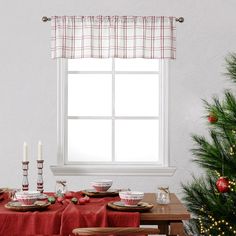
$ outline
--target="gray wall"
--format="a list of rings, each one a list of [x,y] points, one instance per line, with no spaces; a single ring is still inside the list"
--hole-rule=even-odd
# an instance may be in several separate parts
[[[202,171],[190,161],[192,157],[189,150],[193,145],[189,134],[193,133],[206,134],[206,122],[203,118],[203,108],[201,98],[211,99],[212,94],[222,94],[223,89],[231,86],[222,75],[224,71],[224,58],[228,52],[236,51],[236,30],[235,26],[236,18],[235,10],[236,4],[235,0],[146,0],[49,0],[27,0],[15,1],[11,0],[5,1],[1,0],[0,27],[0,147],[0,187],[20,187],[22,178],[21,162],[22,158],[22,146],[24,141],[29,142],[30,158],[30,188],[35,190],[37,174],[36,164],[37,144],[38,140],[43,140],[45,165],[44,171],[45,189],[53,192],[55,184],[55,178],[52,174],[49,167],[56,163],[56,61],[50,60],[50,23],[41,22],[41,16],[62,15],[162,15],[184,16],[186,21],[182,24],[177,24],[177,60],[171,62],[170,101],[170,155],[171,165],[178,167],[173,177],[112,177],[117,187],[129,187],[137,190],[154,191],[157,184],[169,184],[172,190],[181,195],[180,183],[191,179],[191,172],[198,173]],[[89,187],[89,181],[96,177],[77,176],[67,178],[70,189],[76,190]]]

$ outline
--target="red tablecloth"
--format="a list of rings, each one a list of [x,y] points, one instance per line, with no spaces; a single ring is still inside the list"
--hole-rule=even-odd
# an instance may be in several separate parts
[[[83,205],[74,205],[73,203],[69,203],[67,207],[64,210],[62,214],[61,234],[66,235],[70,234],[73,228],[80,227],[87,227],[98,226],[102,227],[111,226],[115,227],[122,226],[132,226],[134,227],[139,226],[140,220],[140,214],[137,212],[121,212],[110,210],[106,207],[107,203],[111,201],[116,201],[120,200],[119,197],[106,197],[104,198],[90,198],[90,203]],[[78,192],[77,196],[78,198],[81,196]]]
[[[40,212],[36,211],[34,212],[17,212],[9,210],[3,206],[9,201],[5,200],[0,203],[0,236],[11,235],[9,236],[50,235],[58,235],[65,236],[72,235],[72,229],[79,227],[87,227],[98,226],[102,227],[111,226],[130,226],[135,227],[139,226],[140,220],[140,214],[137,212],[122,212],[110,210],[106,206],[107,202],[119,200],[119,197],[107,197],[103,198],[90,198],[90,202],[83,205],[75,205],[67,200],[63,204],[57,203],[50,206],[47,210]],[[81,193],[76,193],[76,197],[81,197]]]
[[[63,211],[66,207],[66,205],[57,204],[49,206],[48,210],[41,212],[37,211],[33,212],[18,212],[7,209],[3,206],[10,200],[6,198],[0,204],[0,235],[3,236],[10,235],[8,236],[13,236],[46,235],[60,235],[61,218]]]

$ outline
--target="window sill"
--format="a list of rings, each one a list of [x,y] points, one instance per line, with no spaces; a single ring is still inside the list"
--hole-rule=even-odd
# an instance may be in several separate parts
[[[126,166],[118,165],[82,165],[78,166],[72,165],[56,165],[54,166],[50,166],[50,167],[52,171],[55,176],[68,176],[89,175],[127,175],[132,176],[136,175],[151,176],[171,176],[175,173],[176,169],[176,167],[165,167],[146,165],[124,165]]]

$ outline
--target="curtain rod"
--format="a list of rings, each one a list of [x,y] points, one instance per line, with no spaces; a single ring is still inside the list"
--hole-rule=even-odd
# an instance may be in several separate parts
[[[42,19],[43,22],[51,21],[51,18],[47,17],[48,16],[43,16]],[[180,23],[183,23],[184,21],[184,17],[178,17],[180,18],[176,18],[176,21]]]

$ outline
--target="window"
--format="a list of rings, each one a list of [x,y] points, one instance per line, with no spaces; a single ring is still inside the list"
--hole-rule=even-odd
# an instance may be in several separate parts
[[[168,156],[168,127],[167,123],[168,119],[168,69],[168,62],[163,60],[152,59],[94,59],[86,58],[84,59],[59,59],[58,64],[58,142],[59,147],[58,154],[58,165],[51,167],[55,174],[75,175],[84,174],[99,174],[152,175],[163,174],[168,175],[173,173],[174,168],[169,167]]]

